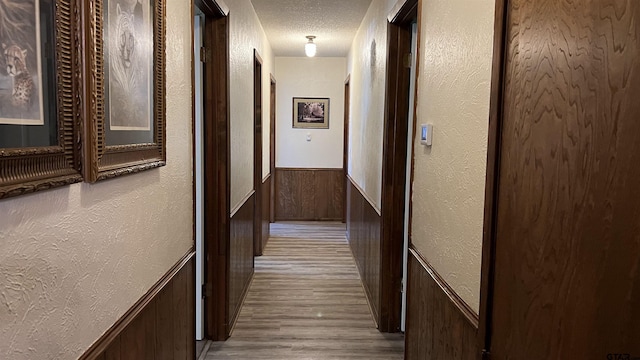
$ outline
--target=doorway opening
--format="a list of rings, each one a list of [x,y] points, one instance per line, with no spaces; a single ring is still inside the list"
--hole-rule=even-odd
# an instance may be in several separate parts
[[[194,81],[194,118],[194,172],[195,194],[194,198],[195,210],[196,262],[196,302],[195,306],[196,316],[196,340],[201,341],[205,339],[204,295],[202,290],[204,289],[205,268],[204,263],[205,259],[204,248],[204,177],[203,173],[204,165],[204,154],[203,147],[204,143],[203,128],[203,67],[200,49],[203,48],[203,35],[205,16],[198,7],[194,7],[194,27],[193,31],[194,37],[194,59],[193,63]]]
[[[263,205],[265,203],[270,204],[269,198],[263,198],[271,193],[269,191],[264,191],[264,183],[269,179],[263,179],[263,136],[262,113],[263,109],[262,74],[263,60],[254,48],[254,189],[255,193],[254,218],[254,256],[261,256],[269,234],[269,217],[265,219]]]
[[[403,258],[402,306],[401,327],[401,331],[404,332],[406,328],[407,298],[408,261],[409,251],[411,218],[410,214],[411,208],[411,195],[413,155],[413,148],[416,124],[415,123],[415,112],[416,100],[417,78],[418,26],[416,22],[411,24],[411,70],[409,90],[409,113],[407,135],[407,151],[405,189],[405,210],[404,233]]]
[[[410,222],[411,164],[412,160],[411,147],[415,126],[414,116],[415,112],[415,79],[417,72],[417,58],[418,50],[417,32],[418,0],[408,0],[393,10],[389,17],[388,34],[387,85],[386,83],[387,99],[385,107],[385,118],[383,142],[382,203],[382,236],[381,253],[388,255],[381,258],[381,309],[378,322],[379,330],[385,332],[398,332],[404,330],[405,302],[405,288],[407,251],[410,240]]]
[[[214,0],[193,0],[193,39],[194,51],[192,71],[193,83],[193,109],[194,133],[193,137],[194,163],[194,202],[196,249],[196,340],[227,340],[230,331],[226,306],[228,297],[227,288],[229,261],[229,214],[230,204],[229,181],[229,112],[228,69],[228,9],[223,2]]]
[[[275,203],[276,197],[275,190],[276,178],[275,180],[276,168],[276,93],[277,89],[276,84],[276,80],[273,74],[271,74],[270,79],[270,156],[270,168],[269,197],[269,223],[275,223]]]
[[[349,168],[348,164],[349,154],[349,133],[350,111],[350,75],[345,79],[344,96],[344,128],[343,151],[343,162],[344,184],[344,189],[345,193],[348,188],[349,184],[348,172]],[[343,223],[347,223],[348,209],[348,196],[344,195]]]

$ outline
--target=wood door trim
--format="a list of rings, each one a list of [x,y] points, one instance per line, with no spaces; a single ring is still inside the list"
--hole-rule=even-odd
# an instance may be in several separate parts
[[[506,6],[507,0],[497,0],[495,8],[494,37],[489,119],[485,197],[483,228],[482,260],[481,271],[481,287],[479,317],[478,341],[479,349],[489,351],[491,342],[492,324],[492,306],[494,290],[495,256],[495,245],[497,227],[496,220],[498,198],[501,140],[503,105],[504,75],[505,66],[507,13]]]
[[[230,235],[229,226],[230,193],[229,189],[230,179],[229,166],[230,162],[229,93],[229,28],[228,18],[214,0],[196,0],[196,3],[205,14],[205,28],[203,34],[203,42],[207,55],[203,70],[204,84],[203,106],[204,116],[203,124],[204,142],[204,207],[204,215],[205,276],[206,291],[205,298],[205,336],[215,341],[222,341],[227,339],[229,335],[226,330],[227,318]]]
[[[405,24],[412,21],[415,17],[415,12],[419,4],[419,0],[398,0],[390,12],[387,18],[388,22],[394,24]]]
[[[271,223],[275,223],[275,199],[276,195],[275,186],[276,156],[276,129],[277,115],[276,111],[277,93],[277,87],[276,80],[273,74],[270,74],[270,151],[270,172],[272,176],[272,181],[269,188],[270,194],[270,198],[269,211],[270,209],[269,220]]]
[[[194,249],[196,248],[197,232],[196,224],[197,222],[196,217],[197,211],[196,207],[197,189],[196,168],[197,170],[196,153],[196,145],[197,141],[196,130],[196,114],[197,110],[196,95],[196,82],[195,59],[193,51],[191,54],[191,83],[192,105],[192,167],[193,170],[192,175],[192,213],[194,218],[192,226],[192,236]],[[195,44],[195,7],[194,3],[196,0],[190,2],[191,24],[191,43],[193,47]],[[201,90],[204,96],[204,85]],[[203,45],[204,42],[201,35],[201,41]],[[201,33],[204,33],[204,29],[201,29]],[[204,139],[204,134],[201,135]]]
[[[349,74],[346,79],[344,85],[344,106],[343,139],[343,171],[345,176],[344,181],[344,208],[343,221],[345,224],[347,220],[348,204],[347,195],[348,179],[347,177],[348,171],[349,138],[350,114],[350,81],[351,75]]]
[[[420,54],[421,28],[420,24],[422,23],[422,0],[418,0],[417,15],[417,39],[416,41],[417,45],[415,67],[416,65],[415,73],[417,77],[420,72]],[[412,143],[412,149],[415,145],[415,139],[417,132],[417,114],[418,100],[419,96],[417,79],[415,79],[416,83],[414,90],[414,103],[412,111],[414,120],[412,125],[413,129],[412,128],[413,139],[411,139]],[[411,152],[409,191],[409,200],[413,199],[414,191],[413,187],[415,175],[415,156],[416,152],[413,148]],[[411,247],[412,241],[413,211],[413,207],[410,203],[408,218],[408,241],[409,247]],[[404,282],[408,282],[407,278]]]
[[[218,17],[224,17],[228,16],[229,12],[229,8],[223,0],[194,0],[193,3],[204,13],[209,16]]]
[[[381,257],[380,270],[380,311],[379,330],[385,332],[399,332],[401,323],[403,262],[404,232],[406,195],[407,145],[408,124],[411,110],[409,104],[411,76],[411,69],[405,65],[405,55],[411,53],[411,23],[418,18],[418,0],[408,0],[398,4],[397,12],[389,16],[393,19],[388,25],[387,49],[388,47],[384,128],[381,209],[382,220],[381,231],[381,253],[386,255]]]
[[[263,103],[263,88],[262,84],[263,66],[263,59],[259,54],[257,49],[254,49],[254,170],[254,191],[256,195],[254,203],[254,256],[261,256],[263,252],[262,216],[262,184],[263,142],[263,128],[262,128],[264,104]]]
[[[223,0],[194,0],[195,5],[202,11],[207,15],[219,17],[224,17],[228,16],[229,12],[229,8]]]

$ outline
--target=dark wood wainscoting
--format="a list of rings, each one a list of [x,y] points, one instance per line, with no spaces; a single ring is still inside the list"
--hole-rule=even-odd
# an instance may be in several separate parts
[[[229,322],[227,330],[227,334],[229,334],[238,316],[245,296],[247,292],[254,273],[254,249],[253,236],[255,196],[255,192],[252,191],[231,215],[230,226],[229,283],[228,316]]]
[[[80,358],[81,360],[132,359],[195,359],[195,251],[190,251],[158,282]]]
[[[270,235],[270,231],[271,207],[271,184],[273,180],[271,173],[263,180],[262,187],[262,229],[261,233],[262,237],[261,246],[261,255],[265,248]]]
[[[349,210],[348,208],[347,237],[355,259],[375,321],[378,325],[380,321],[380,292],[381,246],[381,216],[373,205],[365,196],[360,188],[355,185],[350,178],[347,193]]]
[[[323,220],[332,221],[341,221],[344,216],[344,169],[314,169],[292,168],[276,168],[276,221],[319,221]]]
[[[417,251],[411,248],[409,257],[407,319],[405,337],[405,359],[410,360],[432,359],[437,360],[476,360],[480,358],[480,350],[477,343],[478,317],[421,256]]]

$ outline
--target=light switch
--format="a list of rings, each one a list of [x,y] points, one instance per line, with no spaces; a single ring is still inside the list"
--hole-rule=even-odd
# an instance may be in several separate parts
[[[422,124],[421,127],[421,144],[424,145],[428,146],[432,146],[432,141],[433,125],[429,124]]]
[[[307,133],[306,138],[307,142],[310,142],[312,139],[312,137],[310,133]]]

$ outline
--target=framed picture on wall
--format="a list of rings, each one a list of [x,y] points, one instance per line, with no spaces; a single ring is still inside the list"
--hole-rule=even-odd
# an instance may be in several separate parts
[[[86,79],[88,91],[85,103],[91,106],[86,113],[85,180],[92,182],[162,166],[166,164],[165,124],[165,0],[89,0],[90,23],[94,28],[89,32],[97,35],[90,39],[86,47],[90,60],[86,73],[96,75]]]
[[[1,0],[0,5],[0,43],[2,54],[0,58],[0,199],[81,181],[77,125],[79,120],[78,107],[80,92],[76,90],[76,80],[80,78],[81,69],[78,65],[81,61],[77,32],[80,20],[76,15],[76,2],[71,0]]]
[[[309,98],[293,97],[293,128],[329,129],[329,98]]]

